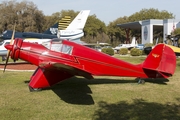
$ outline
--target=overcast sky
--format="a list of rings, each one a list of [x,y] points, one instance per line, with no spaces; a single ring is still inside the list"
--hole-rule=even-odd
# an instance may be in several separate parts
[[[91,10],[90,15],[95,14],[97,17],[99,19],[107,24],[115,20],[120,17],[127,16],[129,16],[145,8],[147,9],[152,8],[160,10],[158,11],[165,10],[169,12],[174,14],[172,15],[175,15],[176,19],[180,19],[180,0],[106,0],[108,1],[104,0],[28,0],[26,1],[31,1],[35,4],[36,4],[39,10],[42,10],[45,15],[51,15],[52,13],[59,12],[62,10],[72,10],[76,11],[85,10]],[[19,2],[24,1],[22,0],[15,0]],[[4,1],[5,0],[0,0],[0,1]]]

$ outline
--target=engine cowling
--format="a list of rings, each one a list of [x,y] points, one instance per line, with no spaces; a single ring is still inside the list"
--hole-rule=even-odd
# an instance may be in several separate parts
[[[20,52],[20,49],[22,45],[23,41],[22,39],[18,38],[17,37],[14,41],[10,55],[12,60],[13,58],[14,61],[18,60]]]

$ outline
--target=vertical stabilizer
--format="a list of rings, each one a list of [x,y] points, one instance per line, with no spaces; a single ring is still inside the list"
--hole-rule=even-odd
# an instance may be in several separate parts
[[[70,16],[66,16],[59,21],[58,30],[65,30],[69,25],[71,21],[71,17]]]
[[[67,28],[70,23],[71,19],[71,17],[70,16],[66,16],[64,17],[60,20],[58,21],[60,22],[58,22],[49,28],[43,33],[45,34],[50,34],[57,35],[58,30],[63,30]]]
[[[80,11],[80,12],[75,18],[69,25],[66,29],[67,30],[83,30],[84,27],[90,12],[90,10],[84,10]]]
[[[134,36],[132,39],[131,45],[136,45],[137,44],[136,39]]]
[[[176,67],[176,57],[174,51],[169,47],[164,44],[159,44],[155,46],[155,47],[150,53],[147,57],[143,64],[142,65],[143,68],[146,74],[150,77],[155,78],[162,77],[166,78],[173,75],[175,71]]]
[[[45,31],[44,34],[50,34],[57,35],[58,27],[58,22],[52,26]]]

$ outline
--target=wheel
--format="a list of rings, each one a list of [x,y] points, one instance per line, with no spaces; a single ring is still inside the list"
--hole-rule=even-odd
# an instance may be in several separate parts
[[[145,80],[141,80],[141,84],[145,84]]]
[[[139,79],[138,84],[145,84],[145,80]]]
[[[33,88],[29,86],[30,93],[31,92],[35,92],[43,90],[40,88]]]

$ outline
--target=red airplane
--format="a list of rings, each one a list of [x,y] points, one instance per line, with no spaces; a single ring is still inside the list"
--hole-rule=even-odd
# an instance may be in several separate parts
[[[176,57],[172,49],[164,44],[158,44],[151,52],[147,57],[143,63],[135,65],[115,58],[113,57],[95,50],[68,40],[53,39],[49,42],[44,43],[40,44],[25,42],[21,39],[16,38],[11,46],[10,44],[5,46],[10,52],[9,56],[15,61],[21,59],[29,62],[37,66],[38,66],[36,70],[32,76],[31,76],[29,85],[30,91],[39,90],[43,88],[49,87],[56,84],[61,81],[74,76],[82,76],[88,79],[92,79],[94,75],[95,76],[117,76],[134,77],[138,77],[139,79],[144,78],[167,78],[173,75],[175,71],[176,65]],[[5,70],[7,63],[7,61],[4,69]]]

